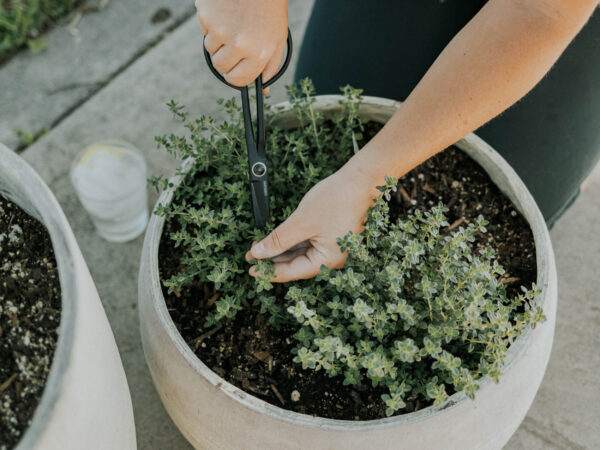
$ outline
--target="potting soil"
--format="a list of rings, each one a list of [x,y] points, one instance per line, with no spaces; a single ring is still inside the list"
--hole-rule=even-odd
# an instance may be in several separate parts
[[[57,341],[57,331],[61,315],[61,296],[56,261],[48,232],[44,226],[13,203],[0,196],[0,450],[13,449],[29,425],[42,395],[49,373]]]

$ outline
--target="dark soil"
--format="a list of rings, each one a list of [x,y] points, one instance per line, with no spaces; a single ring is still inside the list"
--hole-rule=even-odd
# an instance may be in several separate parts
[[[163,290],[169,312],[180,333],[197,356],[218,375],[247,392],[274,405],[298,412],[322,417],[350,420],[368,420],[386,417],[384,404],[380,397],[385,388],[372,388],[369,383],[359,387],[342,385],[343,377],[330,378],[321,371],[304,370],[294,362],[290,350],[296,345],[292,336],[297,330],[296,326],[276,330],[265,323],[265,317],[251,307],[238,315],[233,323],[223,328],[207,330],[203,329],[204,317],[214,299],[215,292],[209,284],[186,287],[177,296]],[[533,235],[526,221],[492,182],[483,169],[457,148],[451,147],[427,161],[403,177],[399,182],[397,194],[391,205],[391,217],[404,218],[416,209],[427,210],[441,201],[451,210],[446,214],[451,228],[467,224],[481,214],[489,221],[488,233],[480,235],[474,244],[480,249],[491,245],[506,272],[503,277],[509,296],[514,295],[522,284],[528,287],[536,280],[536,261]],[[179,270],[182,247],[174,248],[168,239],[162,239],[159,258],[161,279],[167,279]],[[398,411],[396,415],[418,410],[430,404],[423,400],[409,399],[406,409]],[[364,133],[366,142],[382,125],[369,123]],[[276,284],[275,295],[283,299],[286,288]],[[167,223],[163,236],[175,230],[173,223]]]
[[[7,450],[14,447],[30,423],[43,391],[48,376],[56,345],[61,312],[61,302],[59,281],[55,259],[49,235],[45,227],[0,195],[0,450]]]

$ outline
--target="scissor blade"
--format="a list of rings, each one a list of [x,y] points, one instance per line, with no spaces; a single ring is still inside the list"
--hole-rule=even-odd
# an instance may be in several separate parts
[[[270,213],[269,209],[268,182],[265,180],[251,182],[252,204],[256,228],[264,228],[269,218]]]
[[[359,148],[356,139],[354,131],[352,131],[352,140],[354,152],[355,154],[359,152],[360,149]]]

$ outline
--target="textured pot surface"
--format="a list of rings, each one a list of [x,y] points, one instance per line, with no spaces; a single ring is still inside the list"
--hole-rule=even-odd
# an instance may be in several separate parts
[[[145,355],[156,387],[169,414],[184,435],[196,448],[219,449],[361,449],[370,448],[393,449],[501,449],[525,417],[540,384],[549,358],[553,338],[556,310],[557,293],[555,261],[548,231],[542,216],[533,199],[514,171],[497,153],[472,133],[456,144],[484,168],[498,187],[508,196],[530,224],[535,238],[538,274],[537,283],[542,292],[538,299],[548,320],[532,330],[528,329],[509,350],[499,385],[484,378],[474,401],[456,393],[444,404],[401,416],[371,421],[346,421],[318,418],[284,410],[251,396],[219,377],[197,358],[181,337],[168,313],[162,293],[158,269],[158,249],[165,218],[153,215],[146,234],[139,277],[139,310]],[[384,122],[395,112],[400,103],[380,98],[365,97],[360,107],[363,118]],[[314,105],[325,112],[339,110],[340,96],[319,96]],[[273,119],[278,125],[293,127],[295,120],[289,110],[289,104],[283,103],[284,109]],[[161,195],[159,203],[169,203],[179,180],[174,178],[175,186]]]
[[[61,288],[62,308],[58,341],[48,380],[31,424],[17,446],[18,450],[136,449],[136,444],[132,405],[124,371],[113,335],[92,279],[71,229],[58,203],[49,189],[33,169],[11,150],[0,144],[0,193],[15,203],[46,226],[50,235],[58,267]]]

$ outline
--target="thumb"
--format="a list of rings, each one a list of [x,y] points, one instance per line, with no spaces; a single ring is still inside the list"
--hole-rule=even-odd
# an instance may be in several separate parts
[[[277,227],[266,237],[261,241],[253,245],[249,252],[245,255],[247,260],[256,259],[272,258],[285,252],[296,245],[308,239],[302,232],[301,220],[293,213],[288,219]]]

